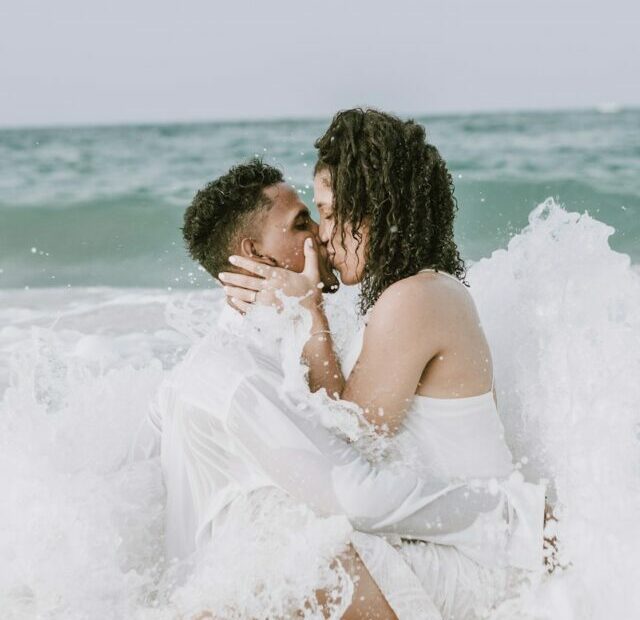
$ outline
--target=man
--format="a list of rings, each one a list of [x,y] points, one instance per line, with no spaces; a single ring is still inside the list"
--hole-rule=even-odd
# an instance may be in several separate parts
[[[189,253],[215,278],[220,271],[231,268],[227,259],[231,248],[269,264],[301,270],[304,263],[303,247],[305,239],[317,234],[317,225],[312,219],[308,209],[299,199],[295,191],[285,185],[281,171],[256,159],[246,164],[236,166],[198,192],[185,213],[183,234]],[[172,440],[171,428],[167,428],[165,412],[174,407],[175,391],[188,392],[181,371],[196,368],[212,373],[207,355],[210,350],[210,338],[193,348],[161,390],[158,403],[151,409],[139,432],[134,445],[134,458],[147,457],[158,453],[162,441],[163,466],[168,494],[166,546],[169,557],[185,557],[195,549],[197,530],[192,506],[194,501],[180,449],[181,442]],[[227,333],[237,321],[234,310],[222,310],[218,327],[212,339],[223,333]],[[243,491],[247,492],[272,483],[247,468]],[[320,267],[326,292],[338,289],[338,282],[325,259]],[[170,416],[169,424],[174,425],[176,416]],[[229,491],[224,479],[219,485]],[[224,444],[224,433],[220,431],[220,441]],[[213,407],[221,405],[214,400],[209,406]],[[228,451],[225,445],[217,445],[219,449]],[[243,469],[243,465],[238,461],[237,468]]]
[[[312,219],[308,209],[299,199],[295,191],[285,185],[280,171],[256,160],[234,168],[199,192],[185,214],[184,237],[191,255],[213,276],[230,267],[227,260],[231,248],[270,264],[301,270],[304,263],[303,245],[306,238],[317,235],[317,225]],[[207,354],[207,339],[190,353],[161,390],[158,402],[142,425],[134,446],[134,458],[154,456],[161,449],[164,478],[167,489],[166,524],[166,548],[168,558],[185,558],[211,536],[211,525],[230,503],[239,497],[267,487],[273,487],[273,483],[234,454],[223,430],[212,416],[200,416],[200,422],[207,427],[210,443],[219,458],[233,464],[235,478],[233,482],[219,472],[210,470],[198,486],[192,471],[193,454],[184,455],[186,430],[181,425],[181,416],[175,415],[177,392],[190,393],[190,398],[194,399],[193,383],[198,383],[192,375],[190,387],[184,380],[183,374],[194,368],[210,368],[212,359]],[[372,617],[394,617],[385,600],[355,554],[343,559],[359,577],[358,589],[360,597],[365,595],[376,612]],[[326,292],[338,289],[338,282],[325,259],[320,267]],[[233,310],[222,311],[219,328],[223,332],[231,331],[235,317]],[[190,413],[192,428],[203,409],[192,405]],[[211,395],[211,406],[220,406],[224,395]]]
[[[161,432],[163,471],[167,488],[167,552],[170,557],[184,557],[213,537],[233,503],[258,491],[280,488],[321,515],[345,515],[355,529],[345,563],[359,576],[354,600],[345,617],[397,618],[441,618],[439,613],[410,570],[382,536],[420,537],[449,544],[479,544],[482,534],[475,525],[479,515],[506,511],[501,490],[472,489],[465,484],[449,484],[434,480],[422,480],[406,467],[375,467],[352,446],[334,436],[316,420],[321,416],[312,403],[293,402],[283,391],[282,357],[258,331],[248,332],[236,324],[239,316],[228,308],[221,316],[221,325],[192,350],[161,389],[159,406],[141,431],[137,449],[149,455],[157,449],[157,438]],[[213,276],[233,269],[226,260],[231,253],[246,256],[268,264],[302,272],[304,265],[304,240],[317,237],[317,226],[294,190],[284,183],[281,172],[257,160],[235,167],[199,192],[185,214],[184,236],[191,255]],[[321,278],[326,291],[335,290],[337,283],[320,247]],[[311,407],[303,416],[298,405]]]

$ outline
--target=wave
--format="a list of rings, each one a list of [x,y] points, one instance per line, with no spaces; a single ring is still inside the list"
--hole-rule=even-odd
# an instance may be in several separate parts
[[[218,602],[232,600],[244,576],[255,584],[270,563],[256,562],[241,536],[230,539],[221,557],[229,559],[217,570],[208,559],[197,559],[192,573],[182,574],[179,586],[162,553],[163,491],[158,460],[126,465],[129,442],[164,376],[212,325],[223,302],[220,291],[129,290],[105,288],[0,291],[0,384],[5,391],[0,406],[0,493],[11,510],[0,510],[0,602],[5,616],[61,618],[173,618],[193,611],[193,603],[216,578]],[[630,617],[640,608],[638,515],[640,511],[639,463],[640,274],[631,267],[629,257],[611,250],[608,241],[613,229],[588,215],[568,212],[550,200],[531,212],[528,225],[502,249],[471,266],[468,279],[493,350],[500,412],[519,466],[530,476],[550,479],[558,513],[561,561],[569,567],[492,615],[495,620],[517,617],[546,619]],[[246,609],[259,609],[283,591],[262,592],[247,586],[241,592]],[[328,524],[314,531],[332,541],[339,534]],[[283,560],[278,570],[289,571],[292,566]],[[348,298],[331,298],[336,308]],[[273,570],[263,582],[275,584]],[[293,589],[307,587],[292,578]]]
[[[150,189],[126,195],[95,198],[89,201],[68,201],[0,208],[3,223],[0,229],[0,288],[64,286],[200,287],[209,285],[212,279],[190,260],[184,248],[180,230],[185,206],[189,200],[172,202],[156,197]],[[495,248],[504,245],[527,224],[527,214],[538,201],[540,181],[512,180],[506,177],[499,181],[477,180],[465,177],[458,185],[457,193],[459,205],[456,234],[463,256],[472,261],[488,255]],[[606,220],[617,230],[611,242],[614,249],[630,254],[634,261],[640,261],[640,220],[637,216],[640,206],[637,197],[620,192],[595,191],[591,183],[557,179],[554,185],[573,207],[600,217],[606,213]],[[301,196],[309,202],[310,192]]]

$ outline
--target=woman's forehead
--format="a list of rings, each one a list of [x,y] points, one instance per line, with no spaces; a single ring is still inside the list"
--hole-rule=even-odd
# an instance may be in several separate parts
[[[314,177],[314,187],[323,187],[331,190],[331,175],[328,169],[325,168],[320,170]]]

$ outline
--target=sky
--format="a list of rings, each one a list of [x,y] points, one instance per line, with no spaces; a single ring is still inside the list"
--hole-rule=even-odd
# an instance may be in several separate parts
[[[276,0],[257,2],[242,0],[108,0],[3,0],[0,4],[0,126],[15,126],[281,118],[286,117],[328,117],[340,108],[369,104],[399,114],[585,108],[613,102],[621,106],[640,106],[640,2],[636,0],[385,0],[324,0]]]

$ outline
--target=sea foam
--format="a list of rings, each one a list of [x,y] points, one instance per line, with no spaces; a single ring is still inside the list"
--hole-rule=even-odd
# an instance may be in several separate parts
[[[627,256],[611,251],[607,242],[614,229],[584,214],[569,213],[549,199],[531,213],[529,226],[503,249],[473,266],[469,279],[494,355],[499,407],[510,444],[525,473],[550,480],[550,495],[556,506],[560,563],[568,567],[559,577],[546,581],[537,597],[535,609],[551,618],[632,618],[640,611],[640,593],[634,585],[640,580],[640,530],[637,517],[640,510],[640,277]]]
[[[183,566],[167,563],[163,554],[163,489],[159,459],[130,463],[127,457],[133,436],[165,375],[214,323],[223,302],[219,289],[203,292],[102,289],[57,289],[0,292],[0,389],[4,392],[0,408],[0,606],[4,618],[186,618],[207,606],[221,617],[235,618],[258,613],[284,614],[283,599],[291,606],[308,600],[313,581],[350,592],[345,575],[326,570],[327,562],[304,563],[306,557],[338,552],[344,539],[344,525],[338,520],[316,520],[302,507],[264,503],[252,530],[246,520],[255,506],[238,515],[237,528],[220,546],[204,551]],[[469,281],[493,350],[500,412],[519,467],[531,478],[548,478],[559,521],[557,526],[562,570],[496,611],[494,618],[532,617],[552,620],[630,618],[640,609],[639,461],[640,457],[640,277],[626,256],[612,251],[607,242],[613,229],[585,214],[579,216],[548,200],[531,214],[529,226],[510,240],[509,246],[470,266]],[[330,300],[335,315],[341,313],[354,296],[347,292]],[[295,536],[281,526],[285,518],[305,523]],[[337,320],[343,332],[351,321]]]

